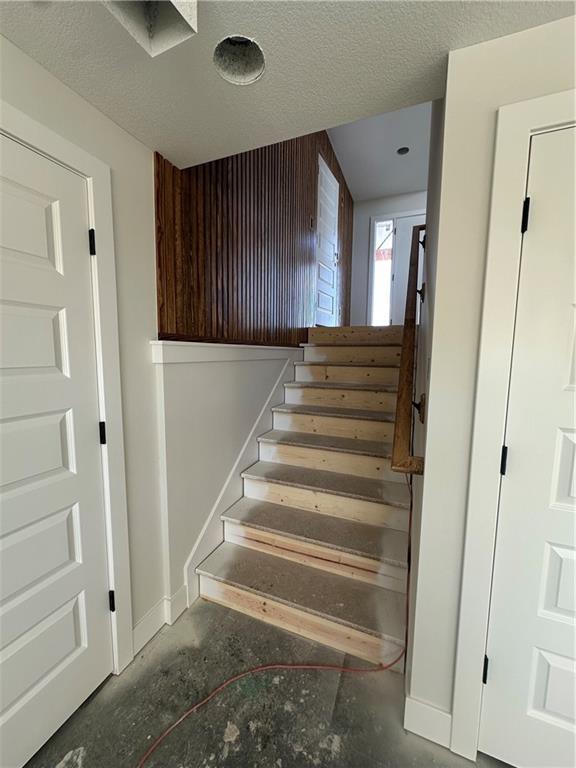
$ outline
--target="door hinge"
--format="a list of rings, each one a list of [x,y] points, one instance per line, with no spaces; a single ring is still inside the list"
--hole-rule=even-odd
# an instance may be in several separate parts
[[[106,426],[105,422],[100,421],[102,422],[99,422],[99,426],[100,444],[104,445],[107,443],[106,436]]]
[[[96,246],[95,233],[95,229],[91,228],[88,230],[89,242],[89,251],[90,255],[96,255]]]
[[[488,670],[489,663],[489,659],[486,654],[484,657],[482,680],[483,684],[487,684]]]
[[[108,597],[109,595],[109,606],[110,612],[115,612],[116,610],[115,597],[115,591],[113,590],[109,590]]]
[[[523,202],[521,224],[521,232],[522,234],[526,232],[528,228],[529,215],[530,207],[530,197],[526,197]]]
[[[500,473],[503,477],[506,474],[508,447],[505,445],[503,445],[501,450]]]

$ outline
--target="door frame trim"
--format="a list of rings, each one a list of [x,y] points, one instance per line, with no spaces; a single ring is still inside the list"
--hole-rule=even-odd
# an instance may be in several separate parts
[[[483,686],[482,673],[487,637],[500,489],[500,455],[503,442],[513,344],[515,311],[522,242],[520,227],[522,206],[525,197],[531,136],[535,134],[569,126],[575,122],[576,91],[571,90],[501,107],[498,112],[479,356],[477,376],[463,561],[452,712],[451,750],[475,761],[478,748]]]
[[[87,232],[86,259],[92,259],[92,275],[100,420],[106,422],[107,444],[102,446],[102,467],[109,589],[115,591],[116,611],[110,613],[114,673],[119,674],[134,658],[126,485],[121,390],[118,320],[112,206],[111,173],[109,167],[96,158],[6,102],[0,99],[0,132],[10,138],[85,178],[87,187],[89,226],[96,230],[96,256],[89,256]]]

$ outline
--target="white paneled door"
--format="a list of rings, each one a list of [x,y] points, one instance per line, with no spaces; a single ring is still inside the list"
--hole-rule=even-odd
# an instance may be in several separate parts
[[[339,322],[339,268],[338,235],[339,200],[339,184],[323,159],[319,157],[316,251],[316,293],[315,324],[323,326],[337,326]]]
[[[391,325],[403,325],[408,284],[408,276],[411,250],[413,227],[426,224],[426,218],[425,213],[412,216],[403,216],[395,219],[395,231],[392,262],[391,318]],[[421,287],[423,259],[420,258],[418,284]]]
[[[0,440],[0,765],[4,768],[21,766],[112,670],[112,644],[108,594],[108,581],[93,300],[88,236],[87,183],[84,178],[12,140],[2,136],[0,159],[0,375],[1,397]]]
[[[574,181],[576,129],[570,128],[533,135],[531,142],[527,194],[530,199],[529,223],[523,239],[506,430],[507,464],[502,478],[487,649],[489,664],[483,696],[479,749],[516,766],[535,768],[570,768],[576,764],[575,745],[576,663],[575,610],[576,434],[575,411],[576,385],[575,200]]]

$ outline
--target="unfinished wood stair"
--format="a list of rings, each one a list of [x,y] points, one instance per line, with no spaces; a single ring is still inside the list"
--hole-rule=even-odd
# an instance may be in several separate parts
[[[304,361],[295,364],[295,381],[285,384],[285,403],[273,408],[273,429],[259,438],[259,461],[242,472],[244,496],[222,515],[225,541],[198,568],[201,596],[373,663],[392,660],[405,643],[405,603],[410,492],[403,476],[391,471],[390,462],[402,327],[386,327],[310,328],[308,344],[304,344]]]

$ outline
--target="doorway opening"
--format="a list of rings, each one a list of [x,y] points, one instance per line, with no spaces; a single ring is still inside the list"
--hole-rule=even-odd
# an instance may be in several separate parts
[[[394,219],[375,219],[373,222],[371,267],[372,277],[371,283],[372,287],[370,314],[370,325],[379,326],[391,325],[391,299],[393,274],[392,270],[394,238]]]

